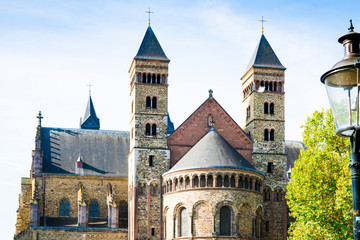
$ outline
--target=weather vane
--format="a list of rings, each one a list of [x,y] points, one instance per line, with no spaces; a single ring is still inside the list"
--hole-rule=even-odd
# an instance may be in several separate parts
[[[146,11],[144,12],[149,14],[148,23],[150,26],[150,14],[153,13],[155,13],[150,11],[150,6],[148,11]]]
[[[91,95],[91,87],[95,85],[90,84],[92,83],[90,81],[87,85],[89,88],[89,95]]]
[[[262,22],[262,34],[264,31],[264,22],[267,22],[267,20],[264,20],[263,17],[262,15],[262,19],[257,21]]]

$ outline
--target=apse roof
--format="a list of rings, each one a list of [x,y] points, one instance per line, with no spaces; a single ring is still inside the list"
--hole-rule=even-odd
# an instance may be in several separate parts
[[[173,172],[182,170],[186,170],[204,168],[233,168],[244,169],[253,171],[261,173],[261,172],[257,170],[238,152],[219,134],[218,134],[214,128],[213,128],[198,142],[171,168],[169,172]]]
[[[144,37],[137,54],[134,59],[160,60],[165,61],[170,61],[166,56],[152,29],[149,25]]]
[[[286,69],[281,63],[280,61],[271,47],[264,34],[263,33],[258,44],[248,65],[245,72],[249,72],[247,71],[252,67],[264,67],[271,68]]]

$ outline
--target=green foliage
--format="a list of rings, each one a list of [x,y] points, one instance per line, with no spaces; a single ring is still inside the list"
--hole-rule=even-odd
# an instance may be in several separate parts
[[[289,231],[290,239],[317,239],[336,240],[353,239],[352,226],[352,199],[350,171],[347,166],[349,162],[350,143],[349,138],[337,137],[332,114],[330,110],[315,111],[311,117],[308,117],[306,122],[303,126],[303,141],[307,148],[306,150],[302,151],[299,158],[296,162],[291,174],[291,179],[287,187],[287,198],[291,216],[296,218],[295,222],[291,224]]]

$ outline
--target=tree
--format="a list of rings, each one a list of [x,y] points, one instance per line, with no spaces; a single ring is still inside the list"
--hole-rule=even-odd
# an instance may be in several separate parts
[[[349,162],[350,143],[348,138],[337,137],[331,110],[323,111],[315,111],[312,116],[307,118],[305,125],[303,125],[303,141],[308,149],[301,151],[299,159],[295,161],[295,165],[291,174],[291,179],[287,187],[287,197],[290,212],[292,216],[296,218],[295,222],[291,224],[289,231],[290,239],[337,239],[341,240],[348,239],[353,239],[352,224],[352,199],[350,171],[347,166]]]

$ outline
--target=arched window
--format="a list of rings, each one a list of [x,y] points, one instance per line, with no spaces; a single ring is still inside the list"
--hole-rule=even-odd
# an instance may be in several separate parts
[[[268,91],[269,90],[269,86],[268,82],[265,82],[265,91]]]
[[[161,76],[159,74],[157,77],[157,83],[160,84],[161,82]]]
[[[231,211],[229,207],[227,206],[222,206],[220,210],[220,236],[230,236],[231,234]]]
[[[158,196],[159,195],[158,186],[156,184],[152,184],[150,187],[150,195],[153,196]]]
[[[213,187],[213,176],[211,175],[209,175],[207,179],[207,187]]]
[[[190,186],[190,178],[188,177],[186,177],[185,182],[185,189],[189,188]]]
[[[235,187],[235,178],[232,174],[230,181],[230,185],[231,187]]]
[[[151,83],[151,74],[148,74],[147,79],[147,83]]]
[[[142,82],[145,83],[146,83],[146,74],[142,74]]]
[[[59,216],[63,216],[68,217],[70,216],[70,205],[68,201],[66,200],[62,200],[60,203]]]
[[[99,217],[99,205],[97,201],[91,201],[89,205],[89,217]]]
[[[274,129],[271,129],[270,132],[270,141],[274,141]]]
[[[156,136],[157,134],[157,128],[156,124],[153,124],[152,127],[152,132],[151,130],[152,136]]]
[[[222,176],[220,175],[218,175],[216,181],[216,187],[222,187],[223,182],[222,181]]]
[[[277,89],[277,83],[275,81],[274,86],[274,90],[276,93]]]
[[[156,83],[156,77],[154,73],[152,76],[152,83]]]
[[[244,184],[243,177],[240,177],[239,182],[239,188],[244,188]]]
[[[204,175],[202,175],[200,179],[200,187],[206,187],[206,179]]]
[[[268,103],[264,103],[264,114],[268,114],[269,113],[268,109],[269,111]]]
[[[270,114],[274,114],[274,103],[270,103],[270,108],[269,111],[270,109]]]
[[[146,129],[145,134],[146,136],[150,136],[151,133],[150,124],[146,124]]]
[[[265,129],[264,132],[264,141],[269,141],[269,133],[268,129]]]
[[[224,180],[224,187],[229,187],[230,183],[229,180],[230,182],[229,176],[227,175],[225,175]]]
[[[128,226],[128,205],[126,201],[121,201],[119,204],[119,227],[122,228],[127,228]]]
[[[267,187],[265,187],[264,190],[264,201],[270,201],[270,189]]]
[[[148,97],[146,97],[146,108],[151,108],[151,99],[148,95]]]
[[[152,99],[152,108],[155,109],[157,108],[157,99],[158,98],[154,97]]]
[[[180,237],[187,236],[188,234],[188,214],[186,208],[182,208],[179,213],[179,235]]]
[[[245,189],[249,189],[249,184],[250,186],[248,178],[245,178]]]
[[[199,177],[197,176],[195,176],[193,182],[193,187],[199,187]]]
[[[273,91],[273,85],[270,81],[269,86],[269,91]]]

